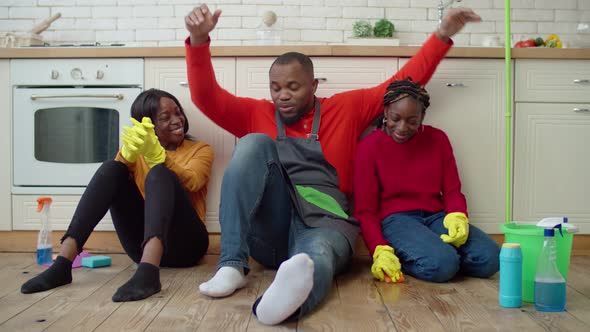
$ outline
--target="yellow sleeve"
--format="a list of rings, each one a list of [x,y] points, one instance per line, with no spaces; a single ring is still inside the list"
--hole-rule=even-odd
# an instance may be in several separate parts
[[[207,185],[209,180],[214,159],[214,153],[212,148],[207,143],[197,142],[184,151],[178,151],[174,154],[166,152],[165,166],[177,175],[182,185],[190,192],[197,192]]]

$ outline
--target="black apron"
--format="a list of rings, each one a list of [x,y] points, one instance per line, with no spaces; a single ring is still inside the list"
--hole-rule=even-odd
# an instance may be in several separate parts
[[[291,197],[299,215],[305,224],[311,227],[324,227],[337,230],[347,238],[352,250],[354,250],[356,241],[359,231],[359,222],[347,213],[349,213],[348,201],[345,194],[340,191],[338,177],[336,170],[324,157],[318,135],[320,124],[320,104],[316,97],[316,107],[311,134],[306,138],[290,137],[286,136],[284,126],[277,109],[275,113],[278,133],[276,140],[277,149],[280,161],[288,176],[291,186]]]

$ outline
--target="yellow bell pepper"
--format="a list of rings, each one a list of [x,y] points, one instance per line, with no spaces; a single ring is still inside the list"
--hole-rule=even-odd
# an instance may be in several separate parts
[[[559,36],[555,34],[550,34],[545,41],[545,45],[548,47],[553,48],[562,48],[562,42],[559,37]]]

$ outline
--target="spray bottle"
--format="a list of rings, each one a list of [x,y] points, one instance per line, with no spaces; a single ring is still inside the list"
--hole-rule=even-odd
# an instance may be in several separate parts
[[[37,212],[41,212],[41,221],[42,225],[38,235],[37,252],[37,264],[41,265],[44,264],[52,264],[52,237],[50,221],[50,206],[53,200],[49,197],[39,197],[37,200]]]
[[[543,218],[536,226],[545,228],[544,233],[544,240],[543,247],[538,259],[537,267],[535,277],[534,299],[535,303],[535,308],[537,311],[552,312],[560,312],[565,310],[566,298],[566,286],[565,279],[561,274],[558,269],[556,261],[557,257],[557,251],[555,239],[555,229],[558,229],[562,237],[562,224],[567,222],[567,218],[562,217]]]

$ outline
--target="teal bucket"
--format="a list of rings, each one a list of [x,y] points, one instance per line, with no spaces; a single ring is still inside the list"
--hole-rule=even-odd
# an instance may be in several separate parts
[[[523,271],[522,275],[523,279],[523,293],[522,298],[524,302],[534,303],[534,282],[537,260],[543,246],[544,238],[544,229],[534,225],[527,225],[521,224],[509,223],[501,226],[501,230],[505,233],[505,243],[519,243],[522,249],[523,265]],[[573,234],[569,233],[564,229],[562,237],[556,229],[555,237],[557,248],[557,266],[563,277],[567,280],[573,240]]]

